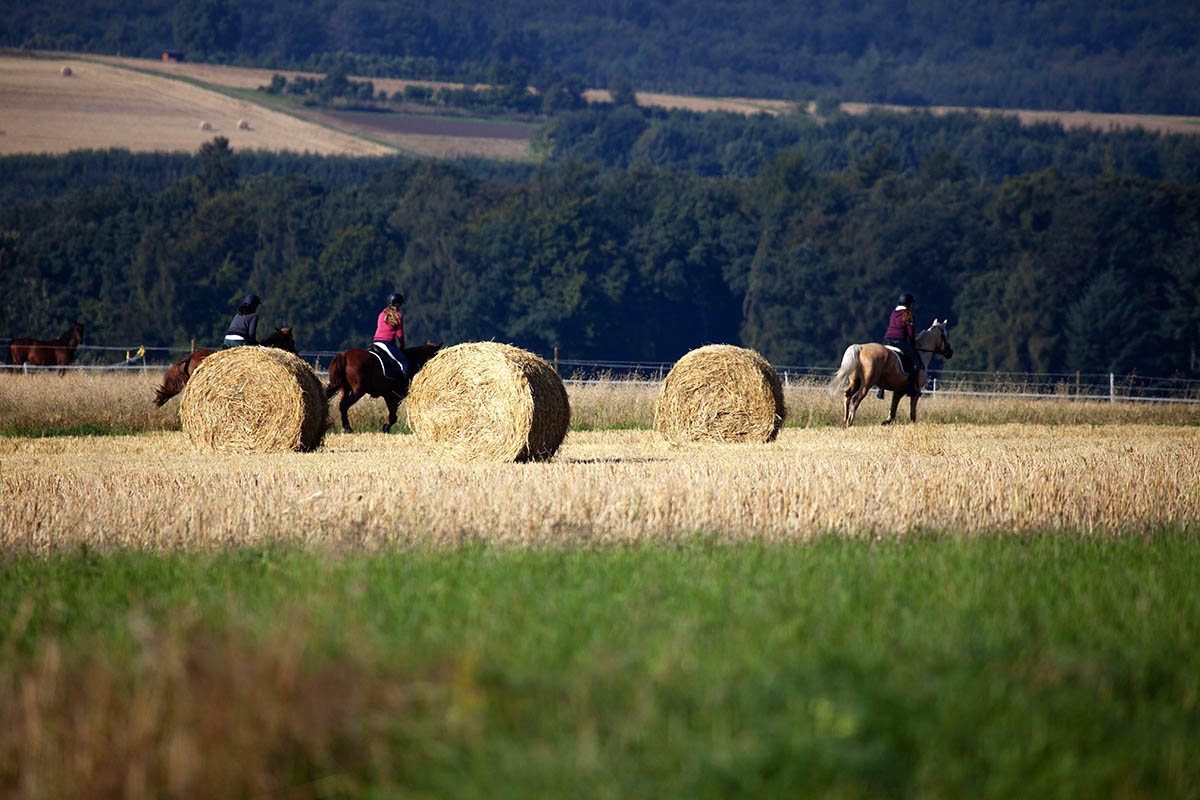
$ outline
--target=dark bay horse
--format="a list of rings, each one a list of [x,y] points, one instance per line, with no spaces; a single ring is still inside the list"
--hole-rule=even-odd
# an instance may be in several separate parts
[[[199,349],[176,362],[167,370],[161,386],[156,389],[154,402],[156,406],[162,407],[168,400],[181,392],[194,371],[201,362],[216,351],[209,349]],[[262,342],[263,346],[275,347],[292,353],[296,352],[292,327],[278,328]]]
[[[76,321],[69,330],[56,339],[43,341],[30,338],[16,338],[11,341],[9,349],[9,364],[17,366],[27,363],[36,366],[51,366],[66,367],[74,359],[75,351],[83,338],[84,328],[82,323]],[[60,374],[65,371],[60,369]]]
[[[887,425],[894,421],[900,401],[907,389],[907,376],[902,370],[899,355],[881,343],[851,344],[844,353],[840,368],[830,383],[830,390],[835,391],[844,387],[845,405],[844,427],[852,426],[858,406],[873,386],[893,391],[889,416],[882,424]],[[935,321],[931,326],[916,335],[916,349],[921,362],[915,366],[918,370],[916,385],[918,389],[923,388],[927,378],[927,368],[933,354],[938,354],[947,359],[952,358],[953,352],[946,329],[947,321]],[[916,422],[917,397],[910,397],[910,421]]]
[[[420,368],[432,358],[440,348],[442,344],[429,342],[425,345],[402,349],[410,363],[410,375],[395,382],[385,376],[378,358],[366,349],[353,348],[335,356],[329,367],[329,383],[326,390],[327,398],[331,398],[340,390],[342,394],[339,404],[343,432],[352,433],[347,414],[348,409],[365,395],[384,398],[388,411],[388,420],[382,428],[382,432],[387,433],[396,422],[398,406],[407,394],[411,380]]]

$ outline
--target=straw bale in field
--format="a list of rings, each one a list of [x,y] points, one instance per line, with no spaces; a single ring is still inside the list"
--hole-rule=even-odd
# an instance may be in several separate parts
[[[510,345],[493,342],[464,343],[441,351],[415,375],[406,403],[409,427],[423,445],[439,455],[461,460],[516,462],[551,459],[565,436],[571,418],[568,397],[561,378],[547,362],[532,353]]]
[[[200,130],[207,131],[212,130],[212,124],[206,120],[201,122],[199,126]]]
[[[61,69],[61,75],[65,77],[69,77],[73,74],[72,70],[70,66],[64,65]]]
[[[295,355],[275,348],[244,346],[214,353],[200,364],[184,388],[180,406],[180,420],[186,436],[195,448],[202,451],[249,453],[312,450],[319,446],[326,430],[328,405],[323,386],[309,365]]]
[[[727,443],[740,442],[764,443],[774,440],[783,423],[785,411],[781,382],[773,367],[755,351],[730,345],[710,345],[690,351],[674,365],[661,386],[655,405],[655,428],[669,443],[676,444],[703,442]]]
[[[247,119],[242,119],[238,122],[237,126],[239,130],[250,130],[250,124]]]

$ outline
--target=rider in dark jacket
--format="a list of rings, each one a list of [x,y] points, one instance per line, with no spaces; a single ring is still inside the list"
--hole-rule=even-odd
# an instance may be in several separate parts
[[[244,345],[257,345],[256,330],[259,316],[257,310],[262,301],[256,294],[249,294],[244,298],[233,319],[224,338],[223,349]]]
[[[920,396],[916,381],[920,363],[916,348],[912,307],[915,302],[912,293],[905,292],[898,298],[898,304],[891,314],[883,343],[899,348],[912,364],[908,374],[908,385],[905,393],[916,398]]]

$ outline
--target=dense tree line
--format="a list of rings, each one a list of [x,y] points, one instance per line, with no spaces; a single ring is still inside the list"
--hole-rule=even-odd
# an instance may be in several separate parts
[[[958,368],[1200,375],[1200,184],[1108,172],[1095,175],[1050,168],[989,182],[971,173],[950,148],[935,149],[907,169],[906,158],[881,142],[840,169],[818,170],[803,145],[782,149],[753,176],[716,175],[645,163],[614,167],[568,160],[523,173],[471,164],[397,159],[325,160],[263,154],[241,159],[218,137],[193,158],[96,153],[52,159],[0,158],[0,174],[27,190],[0,203],[0,267],[7,288],[0,302],[0,335],[55,335],[78,317],[94,343],[168,345],[218,343],[238,298],[250,290],[264,296],[264,325],[294,325],[302,349],[336,349],[365,343],[388,291],[407,293],[409,336],[450,342],[497,339],[546,353],[556,346],[565,357],[670,360],[705,342],[741,342],[780,364],[832,364],[850,342],[876,340],[898,291],[917,294],[919,323],[950,317]],[[80,188],[36,191],[35,183],[60,173],[88,176]]]
[[[1200,7],[1188,0],[1149,3],[1121,0],[1081,3],[1070,0],[913,0],[902,4],[881,0],[843,2],[752,0],[616,0],[604,3],[549,3],[531,0],[491,4],[453,0],[316,0],[302,4],[270,0],[45,0],[36,4],[2,0],[5,21],[0,44],[156,57],[165,49],[180,47],[189,57],[275,68],[322,69],[331,55],[352,56],[356,75],[481,80],[499,64],[536,74],[545,69],[578,76],[590,86],[611,86],[624,77],[640,88],[704,94],[797,98],[829,96],[862,101],[1162,113],[1200,114]]]
[[[1088,129],[1065,129],[1057,123],[1022,125],[1015,117],[966,113],[949,114],[872,112],[858,117],[838,112],[824,121],[803,113],[779,118],[762,113],[748,118],[738,114],[643,108],[604,103],[554,116],[539,133],[533,147],[553,161],[584,160],[620,167],[640,163],[681,168],[711,176],[728,175],[751,177],[787,148],[803,147],[812,170],[823,173],[838,172],[880,145],[887,147],[902,171],[912,172],[936,153],[950,153],[969,175],[991,181],[1052,168],[1073,174],[1094,175],[1112,172],[1187,182],[1200,180],[1200,136],[1159,134],[1136,129],[1122,132],[1104,132]]]

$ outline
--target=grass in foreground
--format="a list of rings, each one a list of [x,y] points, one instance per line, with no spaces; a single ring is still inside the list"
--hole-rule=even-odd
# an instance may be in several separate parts
[[[0,793],[10,797],[159,795],[221,797],[246,795],[528,797],[808,796],[1195,796],[1194,755],[1200,744],[1200,598],[1195,589],[1200,537],[1165,533],[1145,538],[919,536],[879,543],[829,538],[807,546],[749,545],[516,550],[477,548],[334,554],[326,550],[234,548],[207,554],[124,552],[103,556],[84,550],[44,557],[9,551],[0,562]]]

